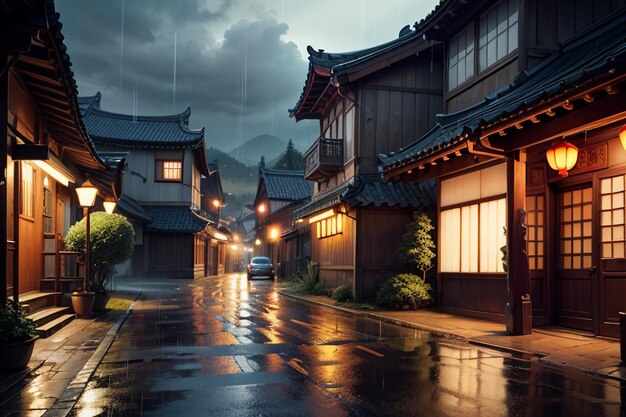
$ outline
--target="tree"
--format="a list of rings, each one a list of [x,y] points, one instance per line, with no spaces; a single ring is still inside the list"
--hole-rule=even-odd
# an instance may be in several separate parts
[[[90,271],[92,276],[90,277],[92,289],[98,292],[106,292],[106,285],[114,272],[114,265],[125,261],[130,258],[133,248],[134,232],[131,224],[125,217],[117,214],[108,214],[104,212],[96,212],[90,214],[91,225],[90,230]],[[85,248],[85,218],[70,227],[65,238],[66,247],[70,250],[84,252]]]
[[[304,166],[304,158],[302,154],[295,148],[291,139],[288,142],[286,150],[281,154],[274,166],[274,168],[278,169],[293,170],[302,170]]]
[[[405,232],[402,236],[400,244],[397,250],[398,256],[405,261],[412,262],[416,265],[417,269],[422,272],[422,279],[426,280],[426,274],[434,265],[433,261],[436,256],[434,252],[435,246],[431,233],[434,229],[430,219],[424,212],[413,212],[413,221],[408,224]]]

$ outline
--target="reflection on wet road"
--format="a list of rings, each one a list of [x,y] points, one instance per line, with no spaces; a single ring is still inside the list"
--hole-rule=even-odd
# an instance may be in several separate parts
[[[245,275],[231,275],[193,281],[167,280],[137,281],[126,285],[142,289],[144,293],[72,413],[76,416],[397,416],[620,416],[621,402],[626,393],[619,383],[544,364],[533,358],[518,357],[418,331],[295,301],[278,295],[275,282],[256,280],[248,282]]]

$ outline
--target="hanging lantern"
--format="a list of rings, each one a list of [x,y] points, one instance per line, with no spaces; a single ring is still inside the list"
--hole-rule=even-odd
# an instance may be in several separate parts
[[[619,132],[619,137],[622,145],[625,150],[626,150],[626,125],[622,126]]]
[[[550,167],[558,172],[562,177],[568,176],[568,171],[573,168],[576,164],[578,156],[578,148],[570,143],[565,141],[561,141],[552,145],[546,152],[546,158]]]

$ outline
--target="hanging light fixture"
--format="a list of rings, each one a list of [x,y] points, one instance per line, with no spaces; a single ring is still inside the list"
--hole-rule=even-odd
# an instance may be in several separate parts
[[[559,175],[564,177],[568,176],[568,171],[573,168],[576,164],[578,156],[578,148],[572,144],[563,140],[555,143],[546,151],[546,158],[548,163],[551,168],[558,171]]]
[[[619,132],[619,137],[622,145],[625,150],[626,150],[626,125],[622,126]]]

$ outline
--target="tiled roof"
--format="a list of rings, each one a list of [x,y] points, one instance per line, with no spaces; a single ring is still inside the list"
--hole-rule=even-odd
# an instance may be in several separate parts
[[[307,75],[301,95],[294,108],[289,110],[290,116],[298,120],[317,117],[315,109],[318,98],[326,92],[332,75],[336,75],[346,71],[352,66],[371,60],[387,52],[418,39],[417,32],[412,31],[408,25],[400,31],[399,37],[383,44],[361,50],[342,53],[330,53],[323,50],[316,50],[310,46],[307,47],[309,65]]]
[[[179,114],[163,116],[139,116],[115,113],[105,111],[100,108],[100,92],[93,97],[79,97],[79,105],[87,131],[97,145],[128,146],[138,146],[170,148],[193,147],[203,144],[204,136],[204,129],[190,129],[188,125],[190,113],[190,108]]]
[[[305,180],[303,171],[283,170],[260,167],[260,180],[264,181],[268,199],[295,201],[310,197],[313,191],[313,186],[312,182]]]
[[[204,230],[211,222],[195,213],[188,206],[152,206],[146,205],[142,207],[152,220],[152,222],[146,225],[146,230],[150,231],[171,232],[189,232],[196,233]]]
[[[293,215],[297,218],[302,218],[330,208],[340,203],[346,203],[349,207],[363,206],[412,208],[418,210],[430,211],[436,207],[436,187],[434,181],[413,182],[384,181],[378,175],[360,175],[351,183],[346,183],[336,188],[329,193],[296,210]]]
[[[465,139],[465,134],[470,136],[479,134],[482,128],[494,125],[510,116],[520,114],[541,103],[555,98],[598,76],[604,75],[612,71],[616,74],[623,74],[626,67],[626,33],[623,28],[625,19],[623,15],[611,23],[565,46],[529,71],[520,73],[512,83],[475,104],[458,112],[444,115],[438,115],[438,124],[428,133],[403,149],[389,155],[380,155],[384,171],[403,166],[429,156],[454,145]]]
[[[117,209],[128,217],[139,222],[143,223],[147,223],[152,221],[151,217],[137,201],[126,195],[123,193],[117,203]]]

